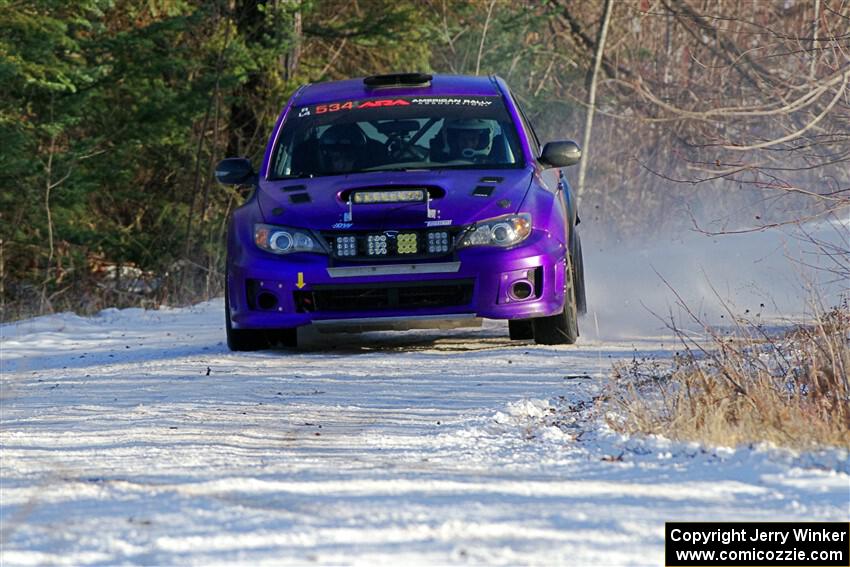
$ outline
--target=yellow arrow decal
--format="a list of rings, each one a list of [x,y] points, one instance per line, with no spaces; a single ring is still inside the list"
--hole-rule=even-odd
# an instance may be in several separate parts
[[[298,272],[297,281],[296,286],[300,289],[304,287],[305,285],[303,272]]]

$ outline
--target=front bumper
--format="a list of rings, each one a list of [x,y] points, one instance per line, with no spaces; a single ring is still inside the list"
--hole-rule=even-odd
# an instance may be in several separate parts
[[[331,266],[329,256],[303,253],[275,256],[250,246],[242,247],[228,266],[227,276],[232,326],[237,329],[298,327],[318,322],[388,318],[422,318],[462,315],[494,319],[522,319],[556,314],[564,308],[565,244],[544,231],[536,231],[522,244],[514,248],[479,247],[460,250],[452,257],[438,261],[383,263]],[[519,299],[509,293],[512,283],[521,280],[529,281],[533,290],[527,299]]]

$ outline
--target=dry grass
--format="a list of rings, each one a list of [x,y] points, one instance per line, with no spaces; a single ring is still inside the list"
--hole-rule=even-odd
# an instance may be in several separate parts
[[[850,308],[846,305],[821,314],[809,325],[795,327],[789,332],[774,337],[760,325],[752,323],[740,326],[731,336],[713,333],[708,345],[693,343],[680,334],[685,350],[674,362],[672,368],[662,369],[657,362],[638,361],[617,367],[608,398],[618,409],[608,423],[616,430],[629,433],[660,434],[672,439],[697,441],[708,444],[729,446],[764,441],[798,449],[832,446],[850,447]]]

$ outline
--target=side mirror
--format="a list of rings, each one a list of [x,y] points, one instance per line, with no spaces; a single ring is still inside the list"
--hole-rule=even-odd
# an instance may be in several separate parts
[[[582,152],[580,148],[576,142],[569,140],[564,141],[555,141],[547,143],[543,149],[539,161],[546,166],[551,167],[566,167],[574,165],[580,161]]]
[[[218,163],[215,170],[215,177],[219,183],[230,185],[237,185],[253,183],[255,176],[251,163],[248,159],[242,158],[226,158]]]

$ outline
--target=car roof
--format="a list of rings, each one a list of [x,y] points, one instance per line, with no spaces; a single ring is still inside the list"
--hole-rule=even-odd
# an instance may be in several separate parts
[[[308,84],[298,93],[294,102],[298,106],[352,99],[356,100],[367,98],[401,96],[487,96],[500,95],[501,92],[493,76],[444,75],[434,74],[429,84],[421,86],[398,86],[375,88],[366,87],[363,78]]]

